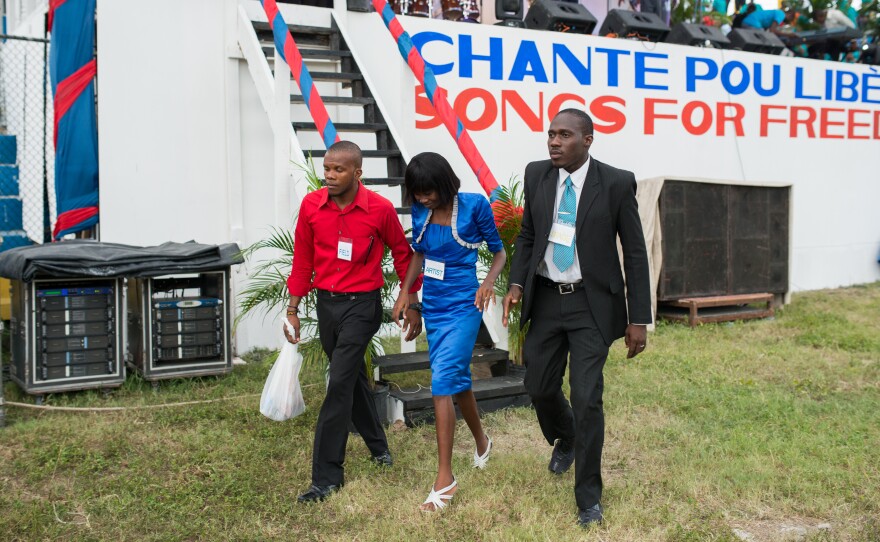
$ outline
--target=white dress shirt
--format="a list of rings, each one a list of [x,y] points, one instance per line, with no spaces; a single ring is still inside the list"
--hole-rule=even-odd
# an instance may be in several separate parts
[[[827,9],[827,14],[824,23],[824,29],[848,28],[855,29],[856,27],[855,23],[844,13],[837,9]]]
[[[538,264],[537,274],[559,283],[571,283],[582,282],[582,277],[575,240],[574,263],[564,271],[560,271],[553,262],[553,251],[556,243],[548,243],[543,260]],[[570,175],[576,201],[576,209],[580,202],[581,195],[591,161],[589,155],[587,161],[576,171],[569,173],[564,168],[559,169],[555,201],[552,218],[555,223],[557,214],[565,188],[563,183]]]

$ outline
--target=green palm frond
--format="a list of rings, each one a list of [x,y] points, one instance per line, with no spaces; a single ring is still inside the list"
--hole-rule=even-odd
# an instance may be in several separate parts
[[[294,163],[294,166],[305,173],[307,182],[307,192],[312,192],[318,190],[324,186],[322,178],[317,173],[313,158],[310,152],[306,158],[306,163],[304,164]]]

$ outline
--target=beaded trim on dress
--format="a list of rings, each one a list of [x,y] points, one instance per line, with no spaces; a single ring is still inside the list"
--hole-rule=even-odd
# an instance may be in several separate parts
[[[481,243],[469,243],[463,240],[459,237],[457,228],[458,208],[458,196],[457,193],[453,200],[452,212],[450,221],[451,223],[452,236],[457,243],[463,247],[470,249],[478,249]],[[420,243],[426,230],[432,216],[433,210],[429,209],[425,222],[418,236],[415,240],[416,243]]]

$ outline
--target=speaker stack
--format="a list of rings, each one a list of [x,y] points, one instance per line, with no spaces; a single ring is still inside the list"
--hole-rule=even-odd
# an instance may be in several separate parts
[[[670,29],[657,14],[647,12],[643,13],[619,9],[609,10],[598,35],[606,36],[610,34],[615,34],[621,38],[639,38],[654,42],[662,42],[669,33]]]
[[[731,31],[728,36],[733,48],[749,52],[755,52],[776,55],[780,54],[786,48],[783,42],[774,34],[768,31],[756,29],[739,28]]]
[[[598,21],[582,4],[555,0],[536,0],[526,15],[525,22],[526,28],[532,29],[581,34],[591,34]]]
[[[678,23],[673,28],[665,40],[666,43],[678,44],[683,45],[724,49],[729,49],[731,46],[731,42],[723,33],[719,28],[713,26],[690,23]]]
[[[523,0],[496,0],[495,5],[495,15],[498,22],[494,24],[501,26],[506,26],[516,28],[524,28],[525,26],[523,19]]]

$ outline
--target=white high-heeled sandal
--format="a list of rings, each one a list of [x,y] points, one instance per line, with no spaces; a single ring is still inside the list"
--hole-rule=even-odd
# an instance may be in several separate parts
[[[490,454],[492,447],[492,442],[491,438],[487,435],[488,444],[485,452],[481,455],[479,455],[477,450],[475,450],[473,460],[473,467],[480,469],[485,469],[487,466]]]
[[[439,511],[446,507],[448,503],[447,501],[451,501],[454,495],[446,493],[457,486],[457,481],[453,476],[453,482],[448,486],[438,491],[432,486],[432,489],[427,498],[422,504],[433,504],[434,508],[433,511]],[[421,509],[423,511],[430,512],[433,510]]]

